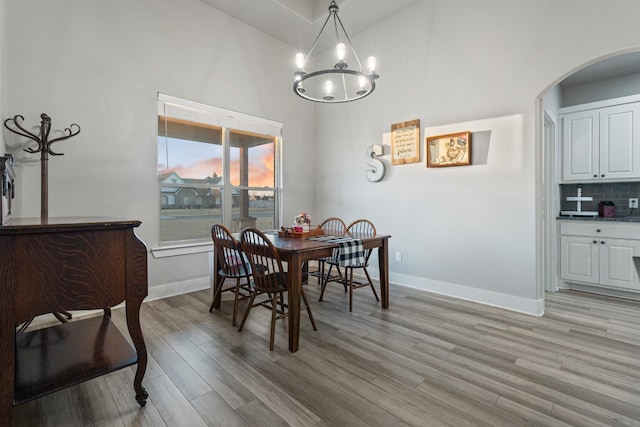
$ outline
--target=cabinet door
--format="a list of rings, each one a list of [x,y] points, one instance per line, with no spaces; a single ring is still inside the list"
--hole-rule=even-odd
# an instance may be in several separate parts
[[[640,177],[640,104],[633,103],[603,108],[600,112],[600,163],[600,179],[612,179],[633,178]]]
[[[589,110],[564,115],[562,124],[563,128],[562,149],[563,153],[563,181],[587,181],[599,178],[599,140],[600,136],[599,129],[600,124],[599,119],[599,114],[597,110]]]
[[[600,283],[605,286],[609,286],[631,290],[640,291],[640,282],[632,256],[640,256],[640,241],[619,239],[601,239],[600,250]]]
[[[561,278],[568,281],[574,281],[599,284],[599,258],[598,254],[599,248],[599,241],[591,237],[567,236],[561,236]]]

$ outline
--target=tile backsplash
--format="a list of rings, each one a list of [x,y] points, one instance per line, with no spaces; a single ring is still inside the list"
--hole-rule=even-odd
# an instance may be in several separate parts
[[[600,183],[578,184],[560,184],[560,194],[561,210],[573,211],[576,210],[576,202],[570,202],[566,201],[566,197],[577,196],[577,188],[582,188],[582,196],[587,197],[593,197],[593,202],[582,202],[582,211],[598,211],[598,204],[602,201],[612,201],[615,205],[616,217],[632,216],[636,217],[640,217],[640,209],[630,209],[628,199],[631,198],[640,198],[640,182],[625,182],[623,183]]]

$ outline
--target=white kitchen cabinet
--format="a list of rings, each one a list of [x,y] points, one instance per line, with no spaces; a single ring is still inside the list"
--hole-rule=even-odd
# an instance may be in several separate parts
[[[599,113],[596,109],[568,114],[562,116],[562,129],[563,133],[562,142],[563,164],[563,181],[589,181],[598,178],[599,172]]]
[[[640,102],[635,101],[616,105],[607,105],[602,102],[563,109],[565,113],[561,114],[562,126],[562,182],[586,182],[610,180],[614,181],[636,179],[640,179]]]
[[[640,284],[635,264],[633,261],[633,256],[640,256],[640,241],[625,239],[618,239],[602,238],[600,242],[600,248],[599,252],[600,260],[600,284],[604,286],[640,291]]]
[[[599,284],[599,249],[598,242],[595,238],[578,236],[561,236],[561,278],[564,280],[595,284]]]
[[[564,221],[560,223],[561,267],[561,277],[564,281],[635,292],[640,292],[640,282],[633,259],[634,256],[640,256],[640,224],[623,224],[582,221],[578,222]]]

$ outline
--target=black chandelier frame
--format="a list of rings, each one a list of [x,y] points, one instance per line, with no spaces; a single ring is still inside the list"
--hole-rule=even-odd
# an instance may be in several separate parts
[[[350,102],[361,99],[371,94],[376,88],[375,82],[379,77],[374,68],[368,74],[362,71],[363,67],[353,46],[350,38],[338,14],[339,8],[336,2],[332,0],[329,7],[329,13],[307,56],[294,74],[293,90],[295,94],[307,100],[322,103],[339,103]],[[359,67],[359,71],[350,69],[343,58],[339,58],[337,63],[331,68],[308,72],[304,71],[304,64],[311,56],[321,36],[332,17],[335,30],[336,39],[340,43],[339,29],[341,29],[345,39]],[[327,80],[331,80],[330,91],[326,89]],[[304,82],[310,84],[313,88],[305,87]]]

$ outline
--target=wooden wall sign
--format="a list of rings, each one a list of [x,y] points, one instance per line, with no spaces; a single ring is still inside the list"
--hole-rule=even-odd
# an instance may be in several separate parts
[[[416,163],[420,162],[420,121],[418,119],[410,121],[391,125],[391,140],[392,164],[403,164]]]

